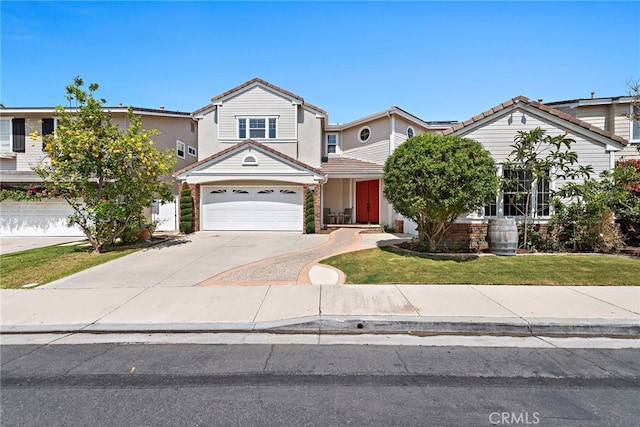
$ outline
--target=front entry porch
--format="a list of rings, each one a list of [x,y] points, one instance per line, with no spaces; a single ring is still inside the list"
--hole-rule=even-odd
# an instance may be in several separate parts
[[[377,228],[382,224],[388,224],[390,206],[382,194],[382,184],[379,178],[375,179],[345,178],[329,178],[322,188],[322,210],[323,214],[322,223],[323,228],[340,228],[344,227],[355,228]]]

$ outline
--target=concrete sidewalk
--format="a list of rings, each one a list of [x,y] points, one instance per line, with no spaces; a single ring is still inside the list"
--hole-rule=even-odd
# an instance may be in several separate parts
[[[443,334],[605,336],[640,337],[640,287],[631,287],[424,285],[234,286],[62,289],[1,290],[1,333],[99,332],[214,332],[219,331],[355,333],[394,333]]]

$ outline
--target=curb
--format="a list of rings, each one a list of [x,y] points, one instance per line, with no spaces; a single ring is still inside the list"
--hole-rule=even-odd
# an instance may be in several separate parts
[[[220,333],[224,332],[247,333],[310,334],[340,334],[347,335],[370,334],[404,334],[422,336],[442,335],[497,336],[527,337],[534,336],[579,337],[585,338],[597,337],[639,339],[640,335],[640,325],[632,321],[626,322],[589,319],[544,319],[538,322],[525,322],[521,319],[451,318],[429,319],[397,316],[391,317],[378,316],[368,317],[344,316],[310,316],[302,318],[253,323],[249,322],[188,324],[138,324],[134,325],[114,324],[40,325],[25,325],[3,326],[0,330],[1,334],[86,333],[94,334],[163,333]]]

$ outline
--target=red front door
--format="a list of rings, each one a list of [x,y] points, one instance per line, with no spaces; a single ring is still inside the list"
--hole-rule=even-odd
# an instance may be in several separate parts
[[[379,221],[379,180],[371,180],[369,181],[362,181],[356,182],[356,222],[361,223],[368,223],[377,224]]]

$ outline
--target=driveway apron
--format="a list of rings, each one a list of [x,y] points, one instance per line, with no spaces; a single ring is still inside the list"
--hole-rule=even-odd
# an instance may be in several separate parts
[[[311,284],[310,272],[313,267],[325,269],[331,269],[325,266],[320,267],[314,265],[319,261],[330,256],[361,249],[360,235],[361,229],[341,228],[331,233],[328,241],[322,245],[293,253],[262,260],[230,270],[202,281],[198,286],[225,285],[282,285]],[[336,270],[333,276],[328,277],[334,277],[333,283],[321,283],[324,284],[333,284],[344,283],[344,276],[341,272]]]

